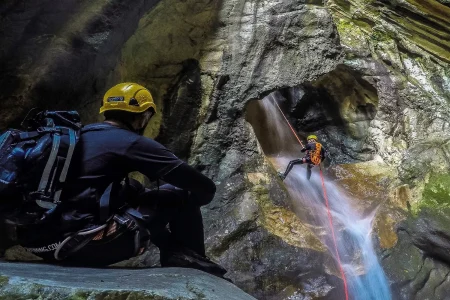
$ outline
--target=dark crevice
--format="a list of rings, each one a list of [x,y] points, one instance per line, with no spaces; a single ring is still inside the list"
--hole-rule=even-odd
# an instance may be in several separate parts
[[[448,276],[450,275],[450,271],[446,273],[443,277],[442,281],[436,285],[433,291],[434,296],[435,295],[438,288],[443,285],[446,281]]]
[[[397,43],[397,47],[400,53],[402,53],[406,55],[411,58],[416,59],[416,58],[420,58],[424,57],[422,55],[418,53],[412,52],[406,48],[400,43]]]
[[[218,119],[217,112],[218,114],[218,108],[219,100],[220,96],[229,80],[230,79],[228,75],[220,75],[216,80],[212,95],[210,101],[210,106],[211,108],[208,113],[206,117],[206,123],[210,123]]]
[[[416,294],[420,291],[424,289],[426,285],[430,278],[432,270],[430,269],[431,270],[427,270],[427,272],[424,278],[419,282],[418,281],[418,286],[416,286],[414,290],[414,294]],[[423,265],[421,269],[415,278],[417,278],[420,273],[420,272],[423,268]]]
[[[156,140],[169,148],[179,157],[184,160],[188,159],[193,136],[193,132],[196,128],[197,122],[196,116],[198,115],[202,99],[202,88],[200,68],[197,60],[190,59],[183,62],[183,68],[173,86],[168,91],[164,98],[164,103],[163,118],[160,133]]]
[[[219,245],[209,250],[213,255],[217,257],[219,256],[229,249],[232,245],[240,240],[245,237],[252,232],[257,231],[258,227],[255,220],[250,220],[241,223],[234,231],[230,233],[223,239]]]

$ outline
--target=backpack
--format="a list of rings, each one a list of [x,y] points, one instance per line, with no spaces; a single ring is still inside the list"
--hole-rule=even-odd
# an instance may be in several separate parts
[[[22,123],[25,130],[9,129],[0,136],[0,213],[5,205],[11,205],[11,203],[6,204],[10,198],[19,199],[20,203],[13,203],[17,208],[24,205],[37,207],[37,211],[46,211],[55,209],[60,202],[61,192],[69,171],[70,163],[80,136],[81,126],[79,114],[75,111],[42,111],[29,118],[30,113]]]
[[[321,152],[322,146],[320,143],[316,142],[315,145],[315,150],[311,150],[310,155],[311,162],[315,165],[319,165],[321,161],[322,157],[321,156]]]
[[[63,206],[60,197],[66,181],[72,159],[82,132],[101,129],[105,125],[87,126],[83,130],[79,115],[76,111],[44,111],[24,120],[25,131],[9,129],[0,136],[0,221],[4,222],[7,238],[11,241],[21,244],[36,242],[42,235],[42,228],[46,228],[46,237],[51,236],[53,231],[52,218],[58,217]],[[87,229],[77,227],[74,232],[67,232],[68,236],[55,250],[55,256],[57,260],[63,259],[79,250],[88,242],[102,229],[106,228],[106,222],[112,218],[116,219],[130,227],[133,222],[134,229],[139,228],[138,240],[147,241],[149,236],[148,231],[144,225],[147,219],[140,212],[128,206],[123,215],[119,216],[110,210],[110,196],[122,188],[122,183],[128,186],[128,176],[118,181],[111,182],[99,198],[98,222],[86,224],[83,219],[79,220],[81,225],[88,225]],[[29,225],[44,225],[40,229],[32,230]]]

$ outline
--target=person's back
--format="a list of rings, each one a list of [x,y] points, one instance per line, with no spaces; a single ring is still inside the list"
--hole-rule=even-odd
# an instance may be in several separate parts
[[[103,192],[110,183],[123,181],[132,172],[140,172],[146,176],[152,181],[162,177],[172,170],[184,163],[171,152],[160,144],[151,139],[137,134],[125,128],[105,122],[87,126],[83,129],[74,159],[74,164],[71,166],[68,183],[61,198],[69,201],[75,197],[81,198],[77,201],[82,201],[83,205],[78,202],[77,210],[85,212],[93,212],[98,206],[97,200],[98,194]],[[116,207],[124,204],[125,199],[113,199],[112,200],[120,203],[111,203]]]

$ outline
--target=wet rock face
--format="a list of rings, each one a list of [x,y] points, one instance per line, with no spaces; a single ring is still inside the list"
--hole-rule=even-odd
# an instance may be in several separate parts
[[[310,266],[297,266],[296,262],[313,260],[317,252],[308,250],[306,242],[298,249],[270,236],[277,232],[282,240],[289,238],[282,229],[269,232],[265,228],[271,228],[264,221],[264,207],[257,201],[258,197],[245,197],[245,191],[251,190],[254,183],[246,183],[240,192],[234,197],[230,195],[229,189],[240,190],[238,178],[250,173],[263,173],[270,177],[270,167],[264,166],[264,156],[250,126],[244,119],[244,109],[250,99],[258,99],[276,89],[298,85],[304,82],[311,81],[333,69],[341,58],[336,32],[326,8],[316,5],[308,6],[299,1],[271,1],[264,4],[258,1],[232,1],[224,3],[221,13],[228,16],[218,34],[226,41],[223,57],[223,64],[210,105],[211,113],[199,128],[192,149],[190,162],[206,167],[218,185],[217,197],[205,210],[208,250],[226,267],[231,270],[230,275],[242,289],[260,297],[273,298],[315,294],[333,299],[330,290],[340,292],[341,287],[331,280],[325,284],[329,289],[310,288],[308,293],[303,282],[297,279],[296,271]],[[227,247],[218,246],[220,239],[227,241]],[[314,271],[313,282],[326,274],[320,275]],[[287,204],[277,203],[279,207],[289,208]],[[287,266],[281,270],[280,264]],[[270,186],[269,179],[265,185]],[[284,256],[283,252],[292,254]]]
[[[374,154],[389,164],[400,168],[403,182],[414,186],[423,180],[424,176],[437,166],[441,173],[448,171],[448,159],[444,158],[447,151],[444,145],[449,138],[448,134],[450,110],[448,100],[450,96],[448,67],[449,51],[448,36],[450,9],[435,1],[405,1],[392,3],[385,1],[356,1],[328,1],[328,6],[334,17],[346,53],[345,65],[361,74],[364,79],[377,90],[378,98],[377,112],[366,131],[367,135],[364,147],[371,149]],[[420,152],[428,154],[419,156]]]
[[[384,257],[382,261],[385,266],[385,270],[394,282],[392,286],[396,294],[398,299],[422,299],[426,298],[437,299],[446,299],[450,285],[449,277],[450,271],[449,263],[450,259],[450,234],[448,209],[441,211],[424,209],[416,219],[411,219],[401,223],[398,229],[399,243],[393,248],[385,252]]]
[[[380,164],[396,169],[397,174],[390,183],[391,194],[389,202],[384,203],[380,209],[392,216],[397,206],[405,211],[390,219],[388,227],[395,228],[395,223],[405,218],[410,219],[400,226],[394,241],[388,248],[397,245],[391,251],[386,249],[383,263],[393,289],[399,299],[445,299],[448,279],[448,262],[442,258],[448,243],[448,230],[434,222],[441,219],[436,215],[423,216],[418,219],[404,212],[408,210],[415,214],[421,209],[428,207],[439,209],[448,207],[448,195],[445,188],[450,167],[448,152],[450,110],[449,101],[450,97],[448,65],[449,61],[449,45],[448,40],[450,12],[448,7],[437,1],[338,1],[330,0],[327,4],[335,20],[346,56],[344,64],[353,71],[362,74],[362,78],[376,89],[378,101],[375,115],[366,130],[367,135],[361,149],[367,149]]]
[[[324,273],[322,269],[316,266],[323,266],[329,258],[325,253],[308,249],[295,247],[285,243],[278,237],[274,237],[261,228],[256,228],[251,232],[245,235],[220,257],[221,262],[230,266],[232,271],[227,275],[239,286],[243,287],[245,291],[253,295],[258,299],[289,299],[289,297],[296,297],[302,299],[314,298],[327,299],[335,299],[341,297],[340,292],[342,288],[340,279]]]
[[[179,80],[174,86],[170,88],[164,100],[165,106],[163,119],[157,141],[161,143],[176,153],[179,158],[186,160],[189,156],[190,150],[193,140],[193,132],[198,122],[197,118],[193,117],[198,115],[202,99],[202,86],[199,63],[195,60],[184,61],[183,70],[178,74]]]

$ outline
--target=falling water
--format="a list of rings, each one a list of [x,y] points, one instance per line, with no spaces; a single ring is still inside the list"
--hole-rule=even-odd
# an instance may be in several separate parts
[[[375,213],[365,216],[361,215],[352,208],[352,200],[333,182],[325,179],[325,183],[339,256],[347,282],[350,299],[359,300],[390,300],[391,296],[386,277],[379,263],[372,244],[371,234],[372,230],[372,223]],[[326,246],[338,265],[338,259],[331,229],[319,171],[316,166],[309,181],[306,176],[306,167],[302,165],[296,165],[284,181],[294,205],[297,215],[309,224],[312,229]],[[277,99],[279,94],[275,92],[258,102],[258,111],[257,124],[253,123],[255,130],[265,152],[277,170],[284,171],[289,161],[299,157],[301,147],[290,130],[287,123],[274,103]],[[340,274],[337,268],[336,275]]]

